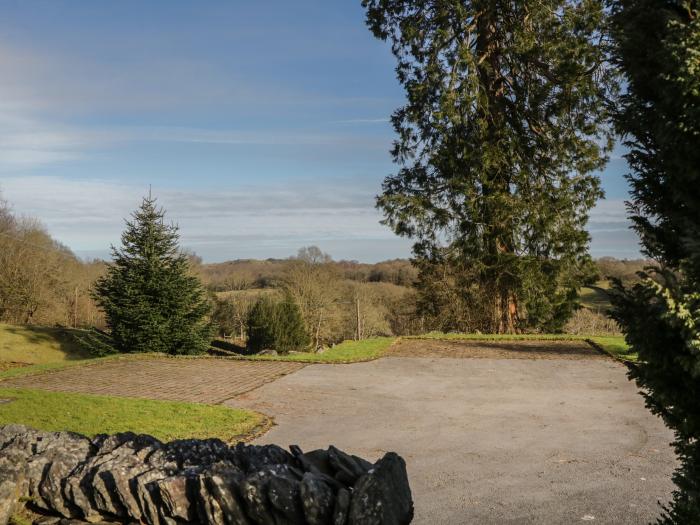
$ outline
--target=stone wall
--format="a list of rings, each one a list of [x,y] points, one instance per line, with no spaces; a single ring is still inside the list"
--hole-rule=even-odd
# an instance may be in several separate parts
[[[92,439],[70,432],[41,432],[17,425],[0,426],[0,525],[6,524],[13,513],[30,498],[31,506],[50,515],[92,522],[167,524],[193,523],[231,525],[331,524],[335,525],[408,524],[413,517],[413,506],[404,460],[391,451],[374,464],[331,447],[306,453],[292,445],[289,452],[275,445],[257,446],[240,443],[231,447],[217,439],[162,442],[150,436],[127,433],[98,436]]]

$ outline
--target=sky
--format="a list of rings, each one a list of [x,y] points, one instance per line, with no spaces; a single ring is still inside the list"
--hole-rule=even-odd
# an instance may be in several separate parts
[[[182,245],[211,262],[240,258],[288,257],[305,245],[316,245],[336,258],[371,262],[410,255],[410,244],[379,223],[381,216],[373,206],[383,178],[395,171],[389,152],[394,135],[387,117],[405,100],[394,73],[395,62],[386,43],[377,42],[365,26],[360,0],[177,1],[0,0],[3,14],[0,18],[0,190],[16,213],[39,218],[53,236],[82,257],[108,257],[110,244],[118,244],[124,220],[151,188],[171,220],[179,225]],[[625,218],[626,164],[617,150],[601,177],[606,196],[591,214],[592,255],[631,258],[639,256],[637,241]]]

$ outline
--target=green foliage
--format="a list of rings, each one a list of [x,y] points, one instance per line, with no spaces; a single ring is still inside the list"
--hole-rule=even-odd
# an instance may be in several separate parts
[[[656,268],[649,268],[643,281],[627,289],[619,281],[612,297],[616,318],[624,328],[627,341],[639,357],[639,366],[631,375],[643,389],[647,404],[675,433],[674,445],[681,464],[673,478],[677,486],[671,506],[665,508],[660,523],[697,523],[700,515],[700,357],[700,160],[700,5],[697,0],[668,1],[654,0],[623,0],[614,5],[613,17],[618,61],[627,78],[628,89],[620,101],[616,121],[618,129],[627,139],[632,200],[630,208],[635,227],[640,234],[645,253],[662,263]]]
[[[282,301],[274,301],[267,297],[261,297],[253,307],[249,313],[247,330],[248,334],[248,348],[255,353],[267,349],[271,349],[283,354],[293,351],[306,350],[310,342],[301,313],[297,305],[289,297]]]
[[[611,71],[603,67],[605,52],[600,43],[604,12],[601,1],[529,0],[518,2],[495,2],[491,0],[451,0],[427,3],[415,0],[363,0],[370,29],[380,39],[389,40],[398,62],[397,75],[405,89],[408,103],[393,114],[393,123],[398,136],[392,155],[400,170],[385,180],[378,204],[395,233],[415,239],[414,254],[422,274],[420,291],[429,293],[422,305],[440,305],[437,320],[442,312],[455,322],[441,328],[503,332],[525,328],[560,329],[572,309],[574,294],[590,272],[591,262],[586,253],[590,236],[585,230],[588,212],[602,193],[594,172],[604,166],[610,142],[604,99],[615,86]]]
[[[236,321],[237,311],[236,304],[232,301],[228,299],[219,300],[215,298],[214,309],[212,316],[221,336],[235,334],[239,327]]]
[[[672,504],[665,512],[661,523],[691,524],[700,514],[700,409],[698,402],[700,395],[700,293],[689,290],[689,283],[679,283],[672,275],[667,273],[668,281],[663,285],[650,279],[625,290],[619,285],[613,297],[615,318],[624,326],[626,340],[632,352],[637,352],[639,364],[630,375],[643,390],[647,405],[655,414],[660,415],[675,434],[674,447],[682,465],[673,475],[677,487]],[[698,290],[698,282],[693,289]]]
[[[155,198],[144,198],[142,205],[133,215],[122,235],[122,249],[113,248],[113,263],[109,268],[106,275],[97,282],[94,293],[97,303],[104,309],[115,346],[120,352],[161,352],[171,354],[196,354],[205,352],[209,345],[212,330],[207,318],[210,308],[205,292],[197,278],[190,274],[187,256],[178,251],[177,226],[164,224],[164,210],[156,207]]]

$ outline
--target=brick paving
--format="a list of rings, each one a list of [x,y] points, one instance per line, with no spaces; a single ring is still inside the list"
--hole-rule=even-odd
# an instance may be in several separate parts
[[[239,361],[218,359],[140,359],[115,361],[66,369],[54,372],[2,381],[1,387],[37,388],[46,390],[156,399],[209,403],[216,404],[259,387],[264,384],[296,371],[306,365],[290,362]]]

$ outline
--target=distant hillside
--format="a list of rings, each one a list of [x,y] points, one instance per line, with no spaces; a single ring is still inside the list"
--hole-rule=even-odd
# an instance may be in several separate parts
[[[197,269],[205,284],[210,290],[218,292],[249,289],[274,287],[284,276],[294,259],[267,259],[263,260],[247,259],[240,259],[220,263],[200,264]],[[325,263],[336,271],[340,278],[360,282],[385,282],[401,286],[411,286],[417,278],[417,271],[408,259],[395,259],[372,264],[353,261],[332,261]]]

